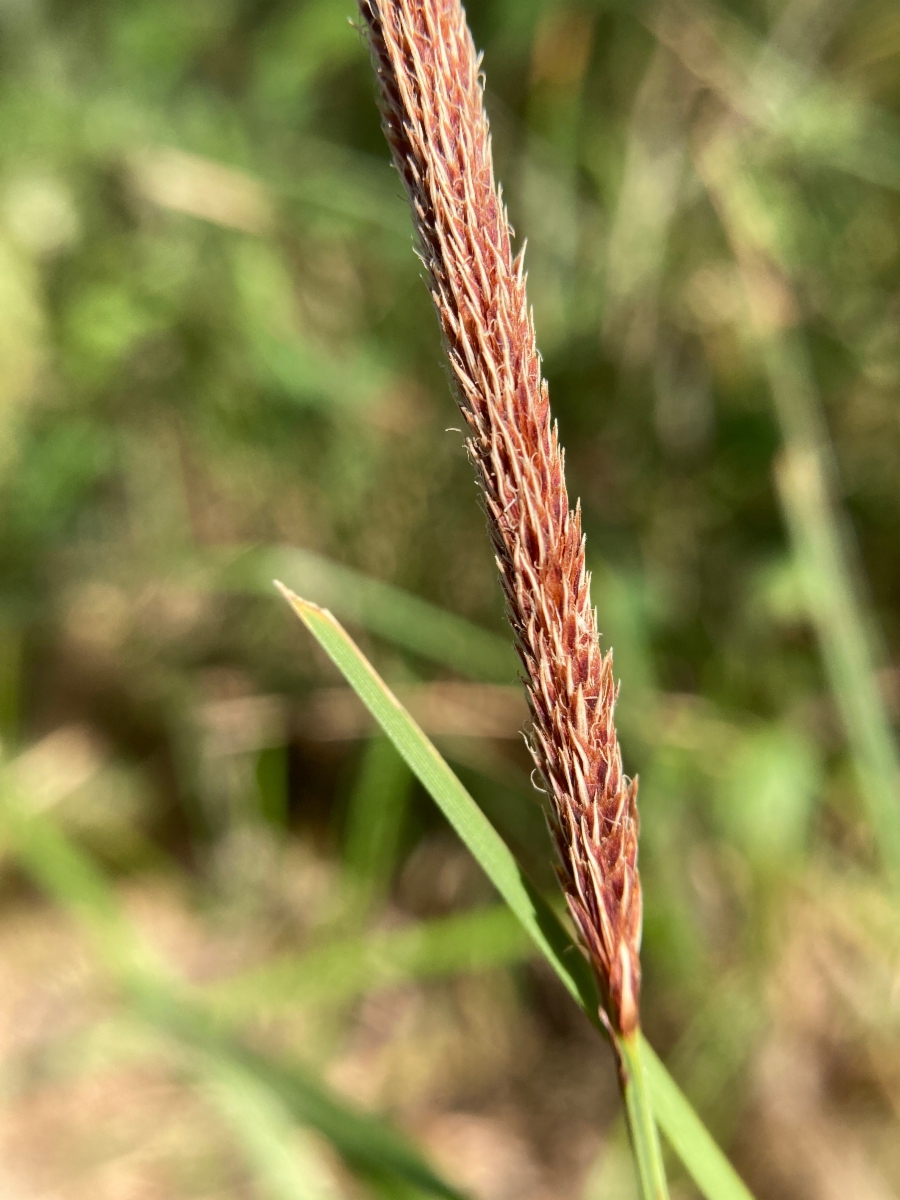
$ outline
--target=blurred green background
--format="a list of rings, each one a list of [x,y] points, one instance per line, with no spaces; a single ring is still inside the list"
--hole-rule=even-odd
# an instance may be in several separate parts
[[[626,1200],[634,1191],[610,1054],[530,951],[473,863],[270,584],[274,576],[342,618],[548,893],[555,886],[547,837],[519,731],[526,717],[473,482],[401,191],[381,138],[370,67],[347,0],[4,0],[0,6],[0,728],[4,758],[0,856],[0,1193],[9,1200],[404,1196],[442,1192],[421,1161],[478,1200]],[[660,0],[471,0],[467,11],[484,58],[498,172],[518,232],[528,238],[529,291],[574,495],[581,497],[601,628],[623,683],[618,715],[626,769],[641,776],[646,1031],[758,1196],[871,1200],[900,1195],[900,793],[896,739],[900,686],[900,10],[892,0]],[[673,1160],[673,1195],[696,1195]]]

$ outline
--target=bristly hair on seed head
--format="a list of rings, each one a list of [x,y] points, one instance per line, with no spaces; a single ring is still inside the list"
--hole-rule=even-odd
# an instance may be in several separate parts
[[[495,182],[480,66],[459,0],[359,0],[380,92],[384,131],[411,204],[422,258],[456,382],[458,403],[468,426],[467,448],[479,479],[510,621],[523,667],[531,716],[530,747],[549,799],[551,825],[566,899],[604,995],[608,1019],[621,1034],[632,1033],[639,1024],[641,893],[637,864],[637,784],[624,775],[614,722],[617,693],[610,654],[602,655],[585,562],[579,505],[570,509],[557,430],[552,421],[525,288],[522,254],[513,257],[510,225]]]

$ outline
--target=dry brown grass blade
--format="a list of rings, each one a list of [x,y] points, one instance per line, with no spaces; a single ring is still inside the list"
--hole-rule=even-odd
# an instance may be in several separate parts
[[[564,892],[604,993],[612,1026],[625,1035],[639,1024],[641,893],[637,864],[636,783],[624,775],[613,717],[617,691],[610,654],[601,654],[585,564],[579,507],[570,508],[565,482],[563,456],[551,416],[525,290],[522,256],[513,257],[510,225],[494,176],[478,60],[459,0],[359,0],[380,87],[384,129],[413,210],[420,248],[457,384],[457,399],[468,426],[468,451],[479,478],[512,628],[523,667],[531,714],[530,746],[548,794]]]

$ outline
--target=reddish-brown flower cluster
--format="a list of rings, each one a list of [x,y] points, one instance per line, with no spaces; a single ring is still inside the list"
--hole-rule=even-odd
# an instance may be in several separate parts
[[[602,656],[586,570],[579,508],[569,509],[561,448],[551,416],[525,290],[522,257],[513,258],[509,222],[495,182],[478,60],[459,0],[359,0],[380,87],[384,129],[412,206],[423,259],[458,387],[458,401],[469,428],[467,447],[480,479],[509,616],[524,669],[532,719],[531,749],[546,786],[565,895],[605,995],[611,1021],[621,1033],[632,1033],[639,1021],[641,894],[637,865],[636,784],[624,777],[613,717],[617,691],[610,655]]]

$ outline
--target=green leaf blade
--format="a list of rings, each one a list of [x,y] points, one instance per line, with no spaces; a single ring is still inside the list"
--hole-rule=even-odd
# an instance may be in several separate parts
[[[444,1200],[468,1200],[463,1192],[442,1178],[400,1132],[335,1096],[298,1065],[274,1061],[222,1027],[213,1006],[205,1004],[201,993],[183,986],[149,948],[95,862],[51,820],[22,803],[5,765],[0,761],[0,835],[36,884],[87,929],[106,967],[119,986],[124,1003],[146,1026],[157,1029],[200,1060],[199,1076],[227,1089],[225,1103],[237,1121],[243,1146],[257,1175],[263,1158],[267,1161],[263,1185],[280,1200],[299,1194],[284,1115],[316,1131],[330,1141],[347,1164],[364,1176],[383,1176]],[[260,1123],[267,1118],[270,1126],[262,1131]]]
[[[303,600],[279,583],[282,593],[337,666],[451,824],[555,970],[566,987],[587,1011],[596,1011],[597,995],[586,966],[579,978],[561,962],[561,953],[571,951],[571,944],[549,907],[520,869],[511,852],[431,742],[371,666],[336,619],[327,610]]]
[[[710,1200],[753,1200],[752,1194],[723,1155],[716,1143],[645,1037],[641,1034],[640,1041],[644,1071],[649,1083],[657,1120],[669,1141],[702,1193]]]
[[[354,690],[442,811],[563,983],[594,1025],[605,1032],[599,1014],[597,989],[590,969],[548,903],[525,877],[509,849],[438,752],[331,613],[295,595],[280,583],[275,584]],[[641,1038],[640,1058],[658,1123],[706,1200],[753,1200],[751,1195],[645,1039]]]

